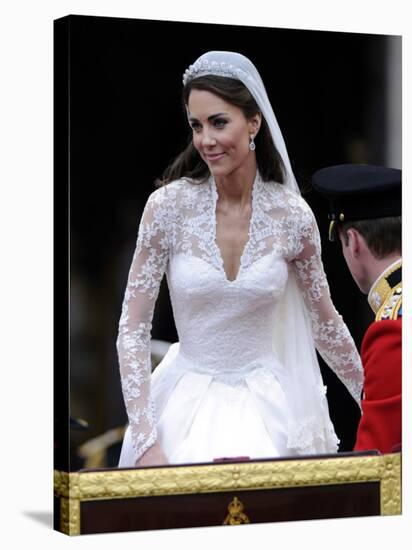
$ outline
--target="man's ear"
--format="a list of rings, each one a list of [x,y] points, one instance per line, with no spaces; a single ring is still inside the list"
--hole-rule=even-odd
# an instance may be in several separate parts
[[[346,233],[347,233],[348,246],[353,257],[355,258],[359,258],[367,247],[366,242],[363,236],[357,230],[353,228],[349,228]]]

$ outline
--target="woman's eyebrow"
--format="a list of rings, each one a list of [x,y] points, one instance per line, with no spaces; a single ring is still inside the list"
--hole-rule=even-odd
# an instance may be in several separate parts
[[[220,113],[214,114],[209,116],[207,120],[210,121],[220,116],[225,115],[226,115],[227,117],[228,113],[222,112]],[[191,122],[198,122],[198,119],[194,118],[196,117],[189,116],[188,120]]]

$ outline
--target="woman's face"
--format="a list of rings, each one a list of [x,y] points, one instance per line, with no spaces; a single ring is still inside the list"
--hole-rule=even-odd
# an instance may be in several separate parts
[[[193,132],[193,144],[208,167],[213,176],[228,176],[251,160],[252,153],[249,146],[251,136],[255,137],[260,125],[260,117],[259,113],[249,121],[245,116],[242,110],[210,92],[202,90],[191,90],[187,107],[188,120]]]

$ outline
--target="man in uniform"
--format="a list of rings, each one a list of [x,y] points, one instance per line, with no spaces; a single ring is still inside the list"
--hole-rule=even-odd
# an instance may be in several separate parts
[[[313,174],[312,186],[329,200],[329,240],[341,240],[343,254],[351,274],[361,291],[368,296],[368,301],[375,315],[375,321],[369,327],[362,341],[361,354],[365,377],[362,404],[362,415],[358,428],[354,450],[377,449],[383,453],[399,450],[401,445],[401,371],[402,349],[401,202],[401,170],[378,166],[347,164],[324,168]]]

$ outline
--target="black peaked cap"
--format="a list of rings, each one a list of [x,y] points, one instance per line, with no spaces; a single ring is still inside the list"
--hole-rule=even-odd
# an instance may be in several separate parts
[[[342,164],[319,169],[312,177],[312,184],[315,190],[321,194],[329,201],[329,218],[332,222],[329,233],[330,240],[334,240],[334,233],[337,222],[356,221],[389,217],[401,215],[401,170],[387,167],[363,164]]]

